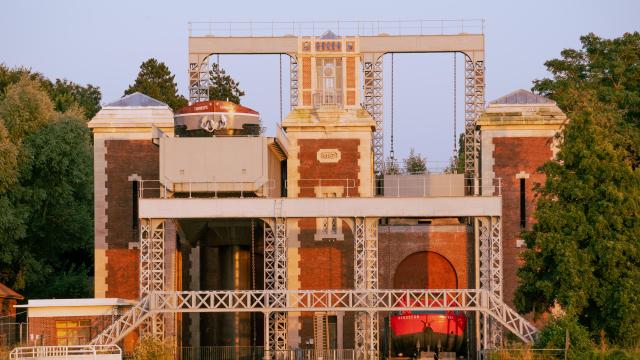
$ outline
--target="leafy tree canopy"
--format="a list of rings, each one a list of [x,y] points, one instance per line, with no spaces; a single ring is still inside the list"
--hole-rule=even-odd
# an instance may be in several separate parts
[[[226,74],[225,70],[220,67],[217,63],[214,63],[209,74],[210,76],[211,85],[209,88],[209,100],[218,100],[229,101],[240,104],[240,98],[246,94],[239,87],[239,83],[234,80],[231,76]]]
[[[23,76],[16,82],[8,85],[5,95],[0,102],[0,207],[0,281],[21,292],[28,297],[52,297],[91,296],[91,287],[88,280],[92,270],[92,256],[91,241],[93,234],[92,209],[92,161],[91,136],[81,112],[75,107],[63,114],[54,111],[48,94],[40,85],[40,80]]]
[[[134,83],[125,90],[124,95],[128,95],[136,92],[140,92],[165,103],[175,111],[176,111],[188,104],[188,100],[178,93],[177,85],[175,81],[175,77],[164,63],[152,58],[150,58],[141,64],[139,73]]]
[[[516,305],[520,311],[544,311],[557,302],[568,312],[576,315],[580,323],[588,328],[595,339],[602,331],[614,343],[624,346],[635,346],[640,340],[640,216],[639,120],[640,88],[640,34],[634,32],[612,40],[601,39],[592,34],[582,37],[582,50],[563,50],[561,59],[550,60],[545,64],[554,77],[534,82],[534,90],[557,101],[570,119],[563,132],[557,159],[546,163],[541,169],[547,179],[537,190],[538,198],[536,216],[537,221],[532,230],[523,234],[528,249],[522,254],[526,264],[519,270],[521,284],[516,293]]]
[[[41,74],[22,67],[10,68],[0,64],[0,99],[3,98],[9,85],[17,83],[23,77],[36,81],[42,88],[46,90],[53,104],[55,110],[59,112],[67,112],[71,109],[76,108],[80,108],[84,118],[91,119],[101,108],[100,103],[102,95],[98,87],[92,85],[82,86],[65,79],[57,79],[53,82],[45,77]]]
[[[18,82],[9,85],[3,98],[0,102],[0,118],[7,130],[10,140],[16,144],[23,140],[22,139],[35,131],[48,122],[52,120],[55,114],[53,105],[48,95],[42,88],[40,83],[23,76]]]

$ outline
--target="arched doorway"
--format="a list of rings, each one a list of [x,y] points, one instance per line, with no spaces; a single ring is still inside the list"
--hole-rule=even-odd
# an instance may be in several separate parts
[[[401,261],[395,272],[393,285],[395,289],[454,289],[458,287],[457,274],[452,264],[444,257],[436,252],[428,251],[422,251],[411,254]]]

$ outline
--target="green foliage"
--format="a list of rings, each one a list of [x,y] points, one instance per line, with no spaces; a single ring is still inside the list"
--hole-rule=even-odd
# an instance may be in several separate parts
[[[82,116],[74,116],[76,105],[64,114],[55,113],[48,94],[40,85],[39,81],[30,79],[23,75],[18,81],[7,86],[5,96],[0,102],[0,112],[3,116],[0,128],[0,281],[21,292],[28,297],[54,297],[91,296],[91,288],[88,278],[92,271],[92,253],[91,242],[93,234],[92,208],[92,158],[91,135]],[[6,131],[3,124],[8,124]]]
[[[17,148],[11,141],[7,130],[2,122],[0,122],[0,194],[5,193],[17,180],[17,155],[18,153]]]
[[[53,119],[55,114],[52,102],[39,83],[23,76],[16,83],[8,85],[4,96],[0,103],[0,121],[2,121],[8,132],[10,140],[15,144],[21,143],[22,139],[32,133],[45,124]]]
[[[415,148],[411,148],[410,153],[407,158],[403,160],[404,164],[405,172],[408,174],[423,174],[427,172],[426,162],[426,158],[420,154],[415,152]]]
[[[537,189],[538,199],[535,224],[532,231],[522,234],[528,246],[523,255],[526,264],[518,271],[521,283],[516,293],[516,304],[519,310],[542,312],[557,302],[565,310],[576,315],[579,322],[588,328],[594,339],[602,330],[611,343],[623,346],[634,346],[640,343],[640,213],[640,127],[638,106],[640,102],[640,34],[634,33],[612,40],[605,40],[589,35],[582,38],[583,50],[563,50],[563,59],[556,59],[545,63],[555,78],[536,81],[533,89],[556,100],[571,120],[564,130],[556,160],[546,163],[541,169],[547,180]]]
[[[165,103],[175,111],[176,111],[188,104],[188,100],[178,93],[177,85],[175,81],[175,77],[164,63],[152,58],[141,63],[140,70],[134,83],[125,90],[124,95],[131,94],[135,92],[140,92]]]
[[[56,111],[61,112],[66,112],[77,107],[82,109],[82,115],[87,119],[91,119],[100,109],[101,94],[99,88],[90,84],[85,87],[67,80],[56,79],[54,83],[40,74],[23,67],[10,68],[0,64],[0,99],[3,98],[9,85],[17,83],[21,78],[27,78],[34,81],[47,91]]]
[[[101,93],[99,88],[90,84],[84,87],[64,79],[65,80],[56,79],[54,83],[48,82],[46,88],[54,104],[55,110],[61,113],[67,112],[77,106],[82,109],[84,118],[89,119],[93,118],[100,109]]]
[[[465,170],[464,151],[464,133],[459,134],[457,153],[451,157],[449,164],[444,171],[445,173],[454,174],[463,174]]]
[[[540,331],[538,339],[535,344],[534,348],[547,349],[566,349],[567,332],[569,336],[569,344],[568,359],[583,359],[594,347],[588,330],[580,324],[575,316],[568,314],[555,319],[550,322]]]
[[[246,94],[239,88],[240,84],[234,80],[231,76],[226,74],[225,70],[219,67],[218,64],[214,63],[209,74],[212,85],[209,88],[209,100],[217,100],[230,101],[240,105],[240,98]]]
[[[169,341],[163,341],[155,338],[151,335],[146,335],[139,339],[133,353],[133,360],[170,360],[174,359],[172,348]]]

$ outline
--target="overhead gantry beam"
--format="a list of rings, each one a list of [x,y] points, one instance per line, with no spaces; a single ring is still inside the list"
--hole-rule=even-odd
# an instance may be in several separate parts
[[[530,343],[535,339],[537,332],[535,327],[487,290],[475,289],[444,289],[442,290],[297,290],[275,291],[204,291],[158,292],[152,293],[110,326],[90,343],[95,345],[114,344],[123,339],[126,334],[133,330],[152,314],[167,312],[184,312],[188,313],[199,312],[261,312],[265,313],[278,312],[321,311],[371,312],[388,311],[478,311],[494,319],[525,342]]]
[[[377,197],[373,198],[280,198],[276,199],[262,198],[213,198],[209,199],[197,198],[139,199],[139,218],[173,219],[222,218],[271,218],[275,217],[294,218],[343,217],[349,218],[360,217],[378,218],[383,217],[460,217],[501,216],[501,198],[496,196],[480,196],[476,197],[392,198]]]

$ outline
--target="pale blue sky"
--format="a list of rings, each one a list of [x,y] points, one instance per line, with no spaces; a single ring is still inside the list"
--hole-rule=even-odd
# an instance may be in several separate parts
[[[579,46],[579,36],[591,32],[604,37],[615,37],[627,32],[640,30],[640,1],[629,0],[573,1],[550,0],[506,1],[405,1],[401,0],[377,1],[324,0],[320,1],[114,1],[62,1],[4,0],[0,6],[0,63],[27,66],[52,78],[65,78],[83,84],[90,83],[101,87],[104,103],[118,98],[135,77],[141,62],[150,57],[164,61],[175,74],[181,93],[187,95],[187,21],[250,20],[254,21],[393,20],[482,18],[486,19],[487,101],[519,88],[529,89],[533,79],[545,76],[544,60],[559,56],[561,49]],[[421,55],[396,55],[395,119],[396,153],[404,157],[411,146],[429,158],[431,167],[441,167],[452,152],[453,67],[452,54],[425,54]],[[260,111],[269,134],[273,133],[279,114],[278,56],[246,57],[222,56],[221,63],[241,84],[246,93],[242,103]],[[458,66],[458,132],[463,128],[462,66]],[[389,62],[385,64],[387,96],[390,88]],[[389,119],[390,101],[386,101],[385,117]],[[288,104],[285,92],[285,115]],[[389,133],[386,129],[387,149]]]

